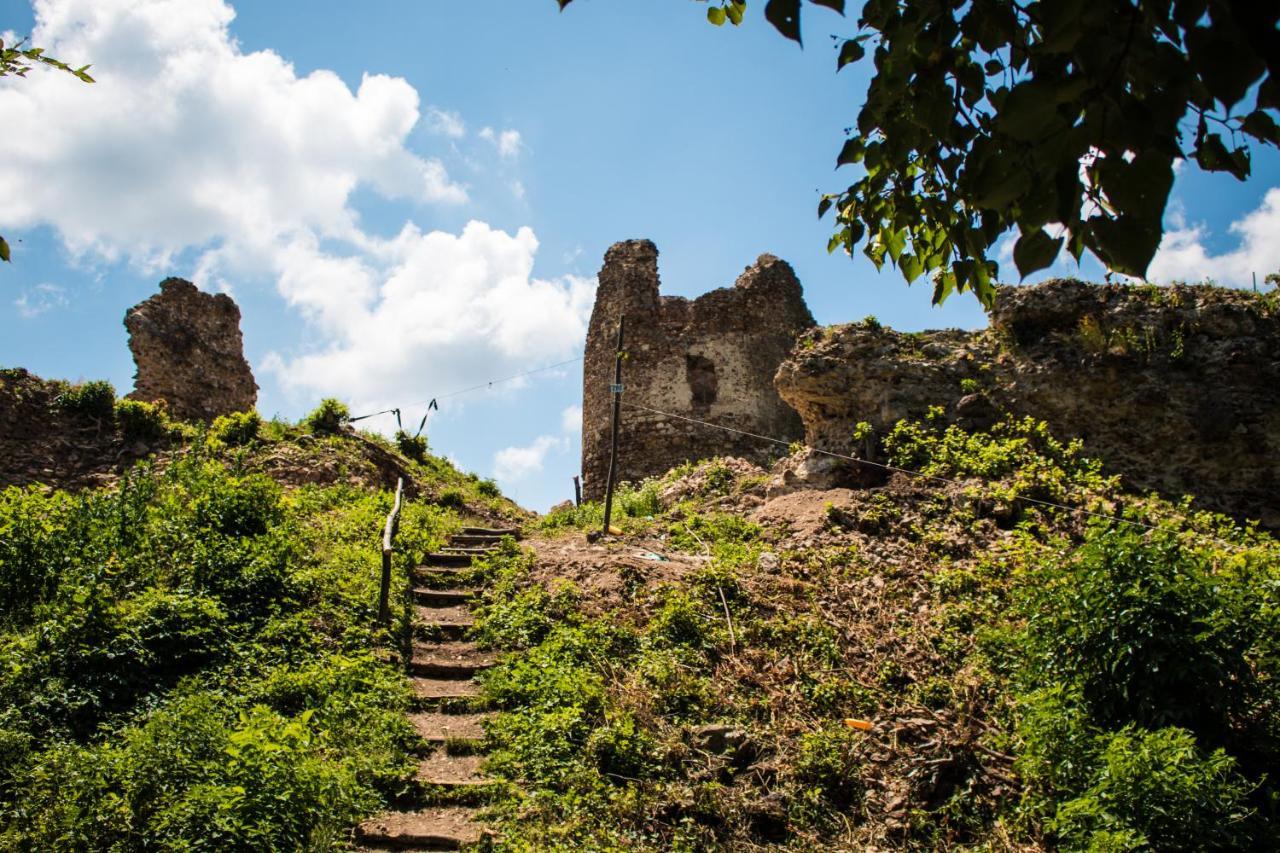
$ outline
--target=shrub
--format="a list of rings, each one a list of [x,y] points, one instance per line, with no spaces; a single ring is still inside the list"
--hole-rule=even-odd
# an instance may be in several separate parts
[[[303,420],[314,434],[338,434],[351,417],[348,407],[343,403],[333,398],[326,398]]]
[[[1106,850],[1154,849],[1159,850],[1237,850],[1253,848],[1246,832],[1250,811],[1246,802],[1251,788],[1235,771],[1235,761],[1220,749],[1206,755],[1198,749],[1194,736],[1180,728],[1168,728],[1152,731],[1130,728],[1097,739],[1098,759],[1091,784],[1083,793],[1060,804],[1048,827],[1073,849]]]
[[[411,436],[403,430],[398,430],[395,435],[396,446],[403,455],[412,460],[420,463],[424,461],[428,448],[426,436]]]
[[[256,411],[250,411],[230,413],[214,419],[210,429],[210,438],[229,447],[236,447],[248,445],[257,439],[262,422],[261,418]]]
[[[476,484],[476,491],[481,497],[496,498],[501,496],[501,492],[498,486],[494,480],[489,478],[479,480]]]
[[[54,398],[53,405],[61,411],[71,415],[88,417],[100,420],[109,420],[114,412],[116,398],[114,386],[109,382],[102,380],[93,380],[73,387]]]
[[[1140,534],[1128,528],[1112,530],[1094,524],[1081,547],[1069,559],[1050,558],[1036,572],[1023,597],[1030,643],[1035,652],[1031,679],[1075,684],[1092,718],[1101,725],[1115,728],[1133,722],[1146,727],[1184,726],[1211,740],[1220,740],[1257,690],[1259,673],[1251,663],[1253,644],[1268,634],[1260,603],[1234,593],[1228,578],[1214,575],[1202,556],[1184,547],[1169,533]]]
[[[142,441],[156,441],[168,435],[172,426],[163,405],[136,400],[122,399],[114,403],[115,418],[122,434],[126,439]]]

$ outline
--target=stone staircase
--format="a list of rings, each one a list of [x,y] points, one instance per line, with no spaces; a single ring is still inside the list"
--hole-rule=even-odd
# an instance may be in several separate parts
[[[476,819],[477,807],[500,786],[480,770],[484,719],[476,673],[493,664],[497,655],[479,650],[465,638],[474,621],[469,606],[477,591],[462,586],[474,558],[491,552],[504,536],[519,536],[514,529],[463,528],[440,552],[429,554],[425,563],[414,570],[415,620],[413,654],[408,666],[416,699],[410,721],[420,738],[420,761],[413,790],[399,810],[380,814],[359,825],[355,836],[364,851],[458,850],[481,842],[487,831]]]

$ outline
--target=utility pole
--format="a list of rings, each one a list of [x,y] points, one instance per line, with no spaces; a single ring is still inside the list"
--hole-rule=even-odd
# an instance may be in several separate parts
[[[620,316],[618,324],[614,379],[610,390],[613,396],[613,402],[610,457],[606,483],[606,492],[602,532],[601,535],[609,535],[618,446],[621,397],[623,389],[622,374],[624,331],[625,316]]]
[[[581,487],[579,475],[574,475],[573,479],[574,487],[574,505],[576,507],[581,505]]]

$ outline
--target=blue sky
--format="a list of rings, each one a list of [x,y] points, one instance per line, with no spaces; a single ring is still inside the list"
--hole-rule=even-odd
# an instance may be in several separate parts
[[[242,308],[246,352],[260,385],[259,410],[296,419],[324,396],[339,396],[361,411],[400,405],[415,423],[429,398],[578,355],[597,270],[613,241],[646,236],[658,243],[664,293],[692,296],[730,283],[760,252],[772,252],[794,265],[819,323],[846,322],[871,314],[899,329],[982,326],[986,318],[969,295],[933,309],[925,282],[908,289],[894,270],[879,275],[865,258],[826,254],[827,226],[813,215],[819,195],[848,183],[831,166],[867,83],[867,63],[836,73],[832,34],[849,34],[852,25],[822,8],[806,12],[804,50],[774,34],[755,9],[740,29],[707,26],[704,3],[579,0],[561,14],[552,1],[391,2],[182,0],[0,0],[0,28],[29,35],[63,59],[94,63],[95,87],[53,73],[0,83],[0,111],[7,125],[0,143],[0,230],[14,246],[14,262],[0,271],[0,361],[50,377],[110,379],[123,394],[133,380],[122,315],[168,275],[187,276],[209,291],[229,290]],[[507,494],[538,510],[569,496],[577,465],[581,370],[573,366],[445,401],[428,428],[432,449],[479,473],[497,476]],[[1236,286],[1280,268],[1280,157],[1255,151],[1255,179],[1245,184],[1184,167],[1175,186],[1167,239],[1151,271],[1155,280],[1212,278]]]

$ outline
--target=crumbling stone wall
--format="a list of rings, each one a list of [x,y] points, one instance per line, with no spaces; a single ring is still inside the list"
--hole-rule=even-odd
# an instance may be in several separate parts
[[[728,288],[717,289],[694,300],[659,295],[658,252],[651,240],[632,240],[614,244],[605,255],[588,332],[584,365],[582,448],[583,493],[589,500],[601,498],[606,482],[610,445],[611,393],[618,318],[625,313],[624,401],[752,432],[791,440],[799,438],[803,429],[797,414],[782,401],[773,387],[773,375],[801,331],[815,325],[794,272],[787,263],[765,253]],[[731,454],[764,463],[778,449],[755,440],[623,406],[617,480],[634,481],[662,473],[686,461]]]
[[[169,277],[160,283],[160,293],[129,309],[123,322],[130,334],[129,344],[136,364],[135,389],[128,397],[149,402],[165,401],[171,414],[183,420],[210,420],[224,414],[253,409],[258,388],[243,353],[239,308],[227,294],[203,294],[190,281]]]
[[[853,442],[853,425],[866,420],[881,434],[902,418],[922,418],[930,406],[943,406],[949,421],[984,430],[1005,413],[1046,420],[1059,438],[1080,438],[1088,451],[1137,490],[1155,490],[1169,496],[1195,495],[1203,506],[1280,528],[1280,307],[1275,298],[1209,286],[1099,286],[1072,280],[1055,280],[1035,286],[1001,288],[988,331],[905,334],[863,323],[806,332],[775,377],[779,394],[803,417],[808,445],[861,455],[870,448]]]

